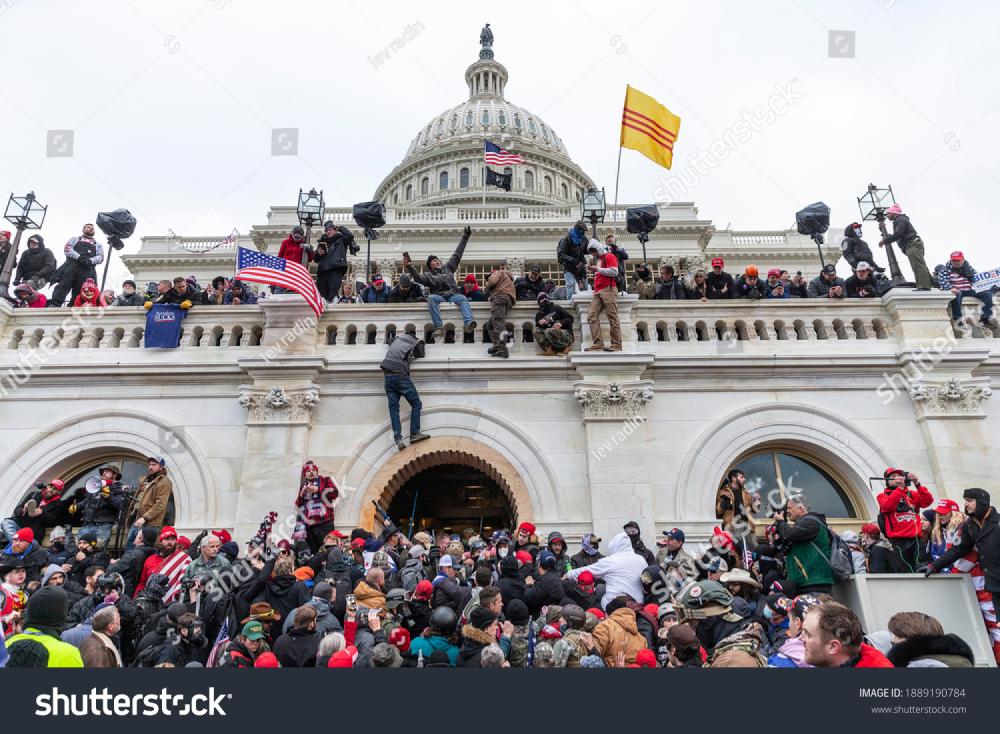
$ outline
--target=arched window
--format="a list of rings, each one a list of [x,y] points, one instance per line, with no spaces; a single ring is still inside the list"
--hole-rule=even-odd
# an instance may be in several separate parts
[[[448,189],[449,180],[448,171],[441,171],[439,175],[439,190],[444,191]]]
[[[501,110],[498,114],[498,122],[500,126],[507,126],[507,119],[506,114]]]
[[[463,167],[460,171],[460,188],[468,188],[470,184],[470,173],[468,168]]]
[[[547,128],[543,124],[542,129],[543,136],[546,142],[549,142],[550,140],[549,132]]]
[[[815,460],[779,450],[768,450],[753,454],[739,461],[734,468],[740,468],[745,474],[747,489],[759,494],[761,502],[758,517],[767,517],[772,511],[771,505],[781,506],[790,495],[804,494],[811,510],[831,518],[858,518],[858,513],[848,493],[832,471]]]
[[[524,179],[525,183],[525,189],[529,191],[533,191],[535,187],[534,186],[534,174],[530,171],[526,171]]]
[[[437,123],[436,128],[436,133],[439,137],[441,135],[444,129],[444,120],[440,119]]]
[[[514,125],[516,129],[520,131],[523,127],[523,123],[520,115],[515,114],[514,119]]]
[[[457,115],[453,115],[450,122],[450,128],[451,130],[455,130],[457,128],[458,124],[458,120]]]
[[[529,118],[528,123],[528,128],[531,133],[534,134],[537,132],[537,128],[535,122],[533,118]]]
[[[544,185],[544,189],[545,193],[549,194],[553,193],[553,183],[551,177],[546,175],[543,179]]]
[[[111,451],[99,460],[91,459],[84,464],[64,473],[65,488],[63,494],[66,498],[75,493],[79,500],[86,494],[84,488],[88,479],[99,475],[99,469],[106,466],[112,466],[122,475],[121,483],[134,488],[138,486],[140,479],[148,473],[148,467],[146,458],[124,452]],[[173,525],[175,513],[174,500],[172,495],[168,501],[165,525]],[[80,517],[76,515],[74,519],[77,523]]]
[[[468,111],[465,116],[465,127],[472,127],[474,123],[474,116],[472,111]]]
[[[481,121],[484,126],[489,126],[491,118],[489,110],[484,109],[481,117]]]
[[[420,190],[421,195],[427,195],[429,192],[429,178],[425,176],[421,179]]]
[[[405,192],[405,200],[408,201],[412,199],[413,191],[412,184],[407,184]]]
[[[564,182],[560,187],[562,199],[566,200],[569,198],[568,193],[568,188]]]

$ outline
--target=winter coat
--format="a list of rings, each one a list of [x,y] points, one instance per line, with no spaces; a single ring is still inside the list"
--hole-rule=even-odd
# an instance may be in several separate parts
[[[871,265],[874,265],[874,257],[870,246],[855,233],[852,226],[848,225],[844,231],[844,237],[841,242],[841,248],[844,259],[847,261],[853,271],[858,262],[866,262]]]
[[[653,300],[656,291],[654,283],[650,280],[644,280],[634,275],[626,291],[632,295],[638,295],[640,300]]]
[[[360,246],[356,244],[354,236],[346,226],[339,226],[336,231],[331,237],[325,234],[318,238],[316,251],[314,258],[318,265],[318,270],[321,272],[337,268],[348,268],[348,251],[353,255],[360,251]]]
[[[499,640],[489,633],[479,629],[468,623],[462,627],[462,644],[456,662],[456,667],[481,667],[481,652],[488,646],[492,644],[498,644],[503,651],[506,659],[510,652],[510,639],[502,636]]]
[[[283,240],[279,248],[278,257],[303,265],[303,254],[307,253],[306,263],[313,261],[314,257],[313,249],[303,241],[302,243],[296,242],[291,235]]]
[[[954,634],[946,634],[942,636],[930,636],[909,638],[893,646],[887,657],[896,668],[914,667],[972,668],[975,664],[974,653],[966,642]]]
[[[706,274],[706,287],[709,300],[726,299],[733,298],[736,291],[735,283],[731,275],[725,272],[717,274],[713,271]]]
[[[790,668],[794,667],[803,668],[814,667],[805,662],[805,649],[804,642],[801,637],[795,637],[787,640],[782,644],[779,650],[768,658],[768,667],[781,668]]]
[[[109,573],[120,573],[125,583],[125,594],[131,598],[135,595],[136,588],[142,576],[143,569],[148,558],[156,554],[156,549],[150,546],[138,545],[127,551],[114,563],[107,569]]]
[[[587,234],[574,237],[574,230],[571,231],[559,241],[557,248],[557,259],[564,270],[571,273],[578,278],[586,277],[586,260],[589,241]]]
[[[537,301],[538,296],[544,289],[544,281],[539,273],[538,279],[532,282],[528,276],[523,276],[514,281],[513,286],[516,292],[516,300],[521,301]],[[489,288],[489,281],[487,281],[487,288]]]
[[[564,595],[562,581],[557,568],[534,577],[534,583],[526,588],[523,599],[533,617],[538,615],[544,606],[558,604]]]
[[[293,610],[309,601],[312,597],[308,587],[291,575],[285,575],[272,578],[274,561],[270,560],[263,566],[255,582],[244,591],[242,596],[251,602],[266,602],[281,615],[282,619],[290,615]]]
[[[847,298],[870,298],[879,296],[879,285],[871,274],[863,281],[854,274],[847,278],[844,285],[845,292]]]
[[[333,614],[331,610],[330,605],[326,600],[314,597],[308,602],[308,605],[314,607],[317,613],[316,626],[316,633],[320,639],[332,632],[342,632],[342,626],[339,620]],[[282,629],[282,633],[289,633],[293,627],[297,609],[293,610],[288,616],[284,618]]]
[[[413,359],[424,357],[424,342],[409,334],[398,334],[390,345],[383,360],[380,364],[380,369],[387,373],[409,376],[410,371],[410,364]]]
[[[618,608],[608,618],[598,623],[593,632],[593,640],[595,651],[604,659],[606,667],[614,667],[616,663],[616,657],[619,652],[625,652],[625,664],[629,665],[635,663],[637,653],[647,647],[645,637],[638,632],[635,613],[627,608]]]
[[[654,284],[655,292],[653,296],[654,300],[686,300],[685,291],[682,280],[676,276],[668,280],[655,279]]]
[[[801,587],[832,585],[834,582],[831,564],[829,560],[832,539],[824,515],[809,512],[793,524],[781,520],[776,524],[779,536],[792,545],[786,554],[786,567],[789,579]]]
[[[72,645],[32,627],[26,627],[24,632],[9,637],[6,641],[6,647],[8,651],[17,642],[24,640],[30,640],[38,643],[45,647],[48,653],[48,661],[45,667],[50,668],[83,668],[84,664],[79,650]]]
[[[77,502],[79,513],[79,522],[81,526],[89,525],[112,524],[117,521],[119,512],[124,499],[124,495],[115,491],[106,496],[101,492],[94,494],[85,494],[82,501]]]
[[[905,255],[908,247],[913,241],[919,238],[918,234],[906,214],[900,214],[892,221],[893,227],[893,233],[884,238],[886,243],[898,242],[901,250]]]
[[[132,294],[127,296],[124,294],[118,296],[113,303],[114,306],[120,306],[129,307],[142,306],[146,300],[144,295],[134,291]]]
[[[223,298],[223,305],[232,305],[234,297],[239,297],[240,301],[240,305],[248,305],[257,303],[257,297],[245,284],[239,283],[242,288],[242,295],[237,296],[234,292],[234,286],[231,286],[226,292]],[[234,281],[235,286],[238,281]]]
[[[469,587],[460,586],[456,579],[439,575],[432,581],[434,588],[431,600],[431,605],[434,609],[440,606],[449,606],[460,616],[471,596],[471,591]]]
[[[837,277],[832,281],[828,281],[820,275],[810,281],[807,290],[807,297],[812,298],[820,298],[818,297],[828,298],[831,288],[838,286],[842,289],[842,297],[844,297],[844,290],[845,283],[844,279]]]
[[[168,502],[172,493],[172,483],[164,469],[154,475],[146,475],[138,482],[139,492],[137,503],[137,518],[142,517],[147,525],[154,527],[162,527],[166,514]]]
[[[318,525],[334,521],[335,515],[334,504],[339,495],[339,491],[331,478],[327,476],[318,476],[315,481],[310,483],[310,491],[307,498],[303,498],[302,493],[306,488],[307,479],[302,477],[302,485],[294,503],[299,521],[308,526]]]
[[[519,574],[517,561],[512,554],[499,562],[499,577],[495,585],[500,588],[504,611],[512,600],[517,599],[524,601],[526,586]]]
[[[34,249],[29,246],[27,250],[22,253],[19,259],[15,275],[14,284],[19,284],[36,277],[42,279],[47,282],[56,270],[56,261],[53,252],[44,246]]]
[[[849,668],[891,668],[895,666],[880,651],[866,643],[862,643],[859,653],[840,667]]]
[[[626,533],[622,532],[614,536],[609,543],[610,555],[582,568],[577,568],[567,572],[564,578],[575,581],[583,570],[590,571],[596,579],[603,579],[605,583],[605,592],[600,605],[605,608],[609,602],[619,595],[627,595],[637,602],[642,602],[644,596],[640,579],[642,573],[648,565],[644,558],[633,551],[632,543]]]
[[[515,286],[526,278],[522,278],[515,282],[509,272],[504,270],[495,270],[490,274],[485,283],[486,293],[491,301],[500,296],[506,296],[510,298],[512,302],[520,299],[521,290]],[[540,277],[538,283],[541,284]]]
[[[383,285],[382,291],[377,290],[374,285],[370,285],[362,291],[360,298],[362,303],[373,304],[380,304],[389,303],[390,289],[387,285]]]
[[[412,657],[418,657],[422,651],[425,663],[426,664],[433,653],[439,651],[444,651],[448,656],[451,666],[456,666],[459,653],[459,647],[451,643],[449,638],[436,634],[432,634],[429,636],[422,636],[411,639],[410,650]]]
[[[469,239],[469,235],[463,233],[459,243],[451,257],[443,266],[437,270],[428,269],[422,273],[418,273],[411,263],[407,267],[407,271],[414,281],[427,287],[432,294],[448,297],[461,291],[456,281],[455,274],[459,266]]]
[[[238,639],[233,639],[226,647],[219,664],[219,667],[228,668],[253,668],[255,657]]]
[[[79,648],[83,663],[85,668],[117,668],[122,667],[120,657],[109,645],[113,646],[113,642],[108,637],[92,632],[82,643]]]
[[[389,299],[389,303],[400,303],[419,302],[426,301],[418,285],[411,285],[405,293],[398,284],[390,290]]]
[[[48,553],[39,545],[38,541],[33,541],[23,552],[15,553],[13,549],[13,542],[9,543],[0,555],[0,568],[10,565],[14,560],[24,564],[26,572],[26,582],[40,580],[42,571],[48,564]]]
[[[47,529],[58,525],[67,524],[69,520],[67,504],[63,501],[61,495],[54,496],[47,500],[43,499],[42,493],[40,491],[30,493],[20,502],[13,515],[14,520],[20,528],[31,528],[35,538],[41,540],[44,536]],[[41,514],[34,517],[23,514],[23,506],[29,500],[34,500],[38,509],[42,510]]]
[[[535,327],[544,329],[549,328],[558,322],[564,330],[572,331],[574,322],[574,316],[569,312],[563,308],[549,301],[541,306],[536,312],[535,317]],[[551,324],[547,319],[551,316]],[[546,324],[541,324],[544,319]]]
[[[779,279],[777,283],[773,285],[765,281],[764,285],[766,298],[771,299],[784,299],[791,298],[791,288]],[[778,288],[782,288],[780,296],[777,291]]]
[[[71,261],[84,270],[92,273],[91,277],[96,280],[96,273],[95,266],[104,262],[104,253],[103,246],[94,239],[82,236],[71,237],[64,247],[64,251],[67,261]]]
[[[951,565],[957,560],[975,550],[978,554],[980,568],[983,572],[985,590],[995,594],[1000,594],[1000,529],[996,507],[990,506],[982,518],[970,518],[962,525],[958,542],[931,564],[935,569],[940,570]]]
[[[315,630],[310,631],[295,629],[291,629],[277,638],[273,646],[272,650],[278,659],[282,667],[316,667],[316,657],[321,637]]]
[[[364,581],[360,581],[355,587],[354,592],[358,605],[363,606],[369,609],[384,609],[386,601],[385,593],[372,587]]]
[[[879,525],[886,537],[890,539],[907,538],[916,538],[920,535],[921,519],[919,511],[930,506],[933,502],[933,498],[927,487],[920,485],[914,489],[900,488],[887,489],[876,496],[880,511]]]
[[[737,280],[736,287],[736,298],[745,298],[753,300],[758,300],[764,298],[767,293],[765,281],[759,277],[751,284],[744,275]]]

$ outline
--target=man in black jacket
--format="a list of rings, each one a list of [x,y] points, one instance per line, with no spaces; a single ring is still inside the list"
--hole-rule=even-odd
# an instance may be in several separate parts
[[[134,597],[136,589],[141,578],[144,565],[147,559],[156,552],[156,544],[158,537],[158,529],[151,527],[142,527],[136,535],[133,547],[127,551],[108,569],[108,573],[120,573],[125,582],[125,594],[130,597]]]
[[[22,254],[18,262],[14,284],[28,283],[38,291],[46,286],[56,269],[56,262],[54,254],[45,246],[43,236],[36,234],[28,238],[27,251]]]
[[[103,246],[94,239],[95,229],[93,224],[84,224],[81,236],[69,238],[64,248],[66,260],[59,270],[59,280],[48,305],[54,307],[61,307],[69,294],[71,303],[79,294],[84,282],[89,278],[97,281],[96,266],[104,261]]]
[[[665,264],[660,266],[659,271],[659,276],[654,282],[655,291],[654,300],[685,300],[686,297],[684,287],[681,279],[675,276],[675,269],[670,265]]]
[[[735,284],[732,276],[724,271],[724,262],[723,258],[719,257],[711,260],[712,270],[706,277],[706,289],[708,300],[728,299],[734,297],[735,289]]]
[[[35,538],[42,538],[48,528],[67,523],[69,518],[66,506],[62,499],[63,481],[55,478],[51,483],[41,485],[38,491],[30,493],[21,503],[11,518],[3,520],[2,535],[8,538],[22,528],[31,528]]]
[[[515,280],[514,285],[518,301],[537,301],[539,294],[543,292],[545,284],[540,274],[541,270],[539,265],[532,265],[527,275],[519,278]]]
[[[1000,525],[998,521],[997,509],[990,504],[991,496],[986,490],[979,488],[970,488],[963,491],[964,511],[969,519],[961,526],[959,541],[926,568],[925,577],[950,566],[956,561],[975,550],[979,558],[979,563],[984,573],[984,589],[992,594],[995,609],[1000,605]]]
[[[882,247],[893,242],[898,242],[901,250],[908,257],[916,281],[917,291],[929,291],[932,286],[932,279],[924,258],[924,244],[909,219],[898,204],[893,204],[885,213],[893,225],[893,233],[881,239],[878,246]]]
[[[122,288],[122,294],[116,298],[113,305],[118,306],[142,306],[145,301],[144,295],[138,293],[135,281],[131,280],[124,280]]]
[[[564,595],[562,579],[556,566],[557,560],[555,555],[547,549],[539,553],[537,564],[538,578],[529,576],[525,582],[527,587],[524,596],[524,601],[533,617],[537,616],[544,606],[559,604]]]
[[[559,242],[557,248],[557,260],[563,266],[566,285],[567,297],[571,299],[575,292],[588,289],[586,263],[587,257],[587,248],[589,243],[587,223],[579,220],[574,226]]]
[[[873,254],[868,244],[861,238],[862,224],[855,222],[845,227],[844,236],[841,242],[841,248],[844,258],[853,270],[859,262],[875,263]],[[875,270],[881,273],[885,269],[876,265]]]
[[[434,329],[435,340],[443,336],[443,323],[440,313],[440,304],[447,301],[460,307],[466,333],[474,331],[476,326],[468,300],[459,287],[455,279],[455,274],[459,267],[466,247],[472,233],[471,227],[466,226],[458,245],[446,264],[435,255],[428,256],[426,262],[426,270],[422,273],[417,272],[407,254],[403,255],[403,266],[414,281],[429,288],[428,305]]]
[[[317,241],[315,260],[318,266],[317,273],[317,288],[326,301],[331,302],[335,300],[339,292],[342,281],[347,272],[348,266],[347,256],[349,251],[352,256],[360,252],[360,246],[356,244],[354,236],[347,227],[335,225],[331,220],[324,223],[324,234]]]
[[[386,356],[380,365],[384,375],[384,387],[388,400],[389,413],[395,442],[400,452],[406,448],[403,438],[399,410],[399,402],[401,397],[406,399],[411,408],[410,427],[410,444],[430,437],[420,432],[420,416],[422,405],[418,392],[410,377],[410,364],[413,360],[424,356],[425,342],[405,333],[396,336],[388,350]]]
[[[422,302],[426,301],[419,287],[415,285],[410,275],[406,273],[402,273],[399,277],[397,285],[392,288],[389,294],[389,303],[397,303]]]
[[[547,356],[565,355],[571,350],[574,338],[573,326],[575,318],[570,313],[550,300],[547,294],[543,292],[538,295],[537,299],[539,308],[535,316],[536,331],[534,335],[535,341],[542,353]]]

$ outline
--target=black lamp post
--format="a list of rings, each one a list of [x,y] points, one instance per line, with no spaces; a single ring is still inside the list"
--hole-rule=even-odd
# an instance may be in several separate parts
[[[38,230],[42,227],[47,211],[47,206],[43,206],[37,200],[33,191],[19,198],[11,194],[3,217],[16,228],[16,234],[0,272],[0,297],[10,299],[9,287],[21,237],[24,230],[29,229]]]
[[[597,229],[597,222],[604,220],[606,212],[606,198],[604,189],[599,189],[589,188],[583,192],[581,204],[582,219],[589,220],[592,226],[594,239],[599,239]]]
[[[883,239],[888,237],[885,222],[886,218],[885,211],[896,202],[891,186],[882,190],[874,184],[870,184],[865,194],[857,198],[860,211],[862,215],[862,221],[877,221]],[[893,286],[907,285],[907,282],[901,272],[897,261],[892,243],[886,243],[885,247]]]
[[[297,211],[298,221],[306,230],[305,244],[310,244],[311,227],[323,221],[325,210],[323,191],[318,192],[313,188],[306,192],[300,189],[298,198]],[[307,261],[302,264],[307,265]]]

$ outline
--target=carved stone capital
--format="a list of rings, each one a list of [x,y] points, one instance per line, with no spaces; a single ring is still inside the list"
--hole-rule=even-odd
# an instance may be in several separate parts
[[[980,404],[992,396],[992,389],[985,383],[961,380],[957,378],[951,378],[945,381],[915,381],[910,384],[908,392],[914,405],[918,418],[935,417],[984,417]]]
[[[650,381],[639,381],[626,383],[612,382],[602,384],[598,383],[578,382],[575,386],[575,396],[583,410],[585,420],[616,420],[642,419],[643,408],[654,396]]]
[[[281,386],[263,387],[242,385],[239,400],[240,405],[248,410],[248,425],[290,424],[310,425],[312,409],[319,403],[319,388],[312,384],[287,388]]]
[[[524,274],[525,266],[525,258],[517,256],[511,256],[506,258],[506,268],[514,278],[520,277]]]
[[[390,285],[397,283],[397,267],[395,258],[391,257],[380,257],[373,260],[374,271],[382,275]]]

